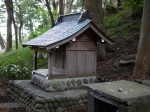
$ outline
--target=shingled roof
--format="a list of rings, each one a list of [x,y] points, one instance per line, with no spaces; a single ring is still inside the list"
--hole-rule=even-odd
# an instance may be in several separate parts
[[[23,46],[27,46],[42,47],[48,47],[50,48],[46,48],[47,50],[56,47],[54,44],[57,43],[57,47],[59,44],[59,42],[61,42],[60,45],[73,39],[75,34],[82,30],[82,32],[86,30],[86,29],[90,27],[96,29],[98,34],[102,36],[100,37],[107,42],[112,45],[113,43],[114,42],[110,39],[99,29],[94,24],[87,16],[86,18],[86,14],[76,13],[77,14],[73,14],[62,16],[60,16],[57,21],[55,26],[54,27],[50,29],[46,32],[39,36],[29,41],[22,43]],[[64,41],[63,43],[60,41]],[[49,47],[50,45],[51,47]]]

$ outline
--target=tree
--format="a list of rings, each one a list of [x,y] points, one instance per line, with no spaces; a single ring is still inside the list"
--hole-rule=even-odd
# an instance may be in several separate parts
[[[13,14],[13,4],[12,0],[5,0],[4,2],[6,6],[7,10],[7,39],[6,48],[5,52],[8,52],[12,50],[12,28]]]
[[[69,14],[71,13],[72,5],[74,1],[75,0],[66,0],[66,13]]]
[[[100,27],[99,28],[104,30],[103,23],[103,13],[102,4],[102,0],[85,0],[85,1],[84,5],[86,10],[89,12],[92,17],[93,22],[98,26],[96,27]]]
[[[91,16],[93,21],[97,27],[104,31],[103,22],[103,13],[102,4],[102,0],[85,0],[85,1],[84,5],[86,10],[90,13],[90,17]],[[104,60],[106,56],[105,47],[102,43],[98,45],[98,51],[97,56],[98,54],[97,58],[98,56],[98,60]]]
[[[150,0],[145,0],[144,3],[143,14],[142,19],[141,30],[140,34],[140,38],[138,46],[138,50],[136,60],[134,71],[134,75],[141,76],[139,77],[146,76],[150,76],[150,51],[149,47],[150,43],[150,30],[149,32],[150,26],[150,13],[149,15],[150,9]]]
[[[59,0],[59,15],[64,15],[64,0]]]
[[[55,24],[53,14],[51,10],[50,4],[48,0],[45,0],[47,9],[51,20],[51,22],[52,28]]]
[[[0,43],[1,49],[5,49],[5,42],[2,37],[1,32],[0,35]]]

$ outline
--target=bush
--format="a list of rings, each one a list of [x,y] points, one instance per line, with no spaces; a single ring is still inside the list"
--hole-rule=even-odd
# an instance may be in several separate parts
[[[119,16],[120,15],[111,15],[109,16],[105,16],[104,19],[105,28],[108,29],[113,28],[117,26],[121,25],[121,20]]]
[[[6,66],[1,69],[1,77],[3,77],[3,79],[11,80],[15,80],[18,79],[16,80],[25,79],[29,79],[30,70],[28,68],[19,66],[20,65],[10,64]]]
[[[130,8],[132,12],[135,12],[139,10],[140,8],[140,10],[143,9],[144,0],[128,0],[125,4],[125,8],[126,6],[129,10]]]

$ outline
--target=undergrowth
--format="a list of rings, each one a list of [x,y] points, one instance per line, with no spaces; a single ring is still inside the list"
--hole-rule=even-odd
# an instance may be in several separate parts
[[[114,14],[104,17],[104,23],[107,33],[109,36],[110,37],[115,39],[120,38],[121,40],[121,38],[125,40],[126,41],[131,41],[136,38],[139,38],[140,27],[141,23],[141,18],[137,17],[138,18],[133,18],[133,13],[132,13],[128,10],[123,10],[121,11],[117,12],[119,13]]]

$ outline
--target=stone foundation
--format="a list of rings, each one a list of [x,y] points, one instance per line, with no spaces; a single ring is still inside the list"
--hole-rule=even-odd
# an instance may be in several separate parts
[[[48,92],[55,91],[63,91],[67,90],[74,89],[84,88],[84,85],[87,84],[91,84],[96,82],[97,81],[95,76],[90,77],[86,77],[72,78],[58,79],[48,80],[37,75],[33,75],[31,81],[31,83],[37,86],[46,91],[50,91]]]
[[[33,76],[32,79],[33,80],[22,80],[10,81],[10,88],[8,91],[8,93],[12,98],[13,99],[20,103],[20,105],[26,108],[27,112],[72,112],[72,110],[81,109],[81,110],[86,107],[87,107],[87,90],[83,88],[84,84],[94,83],[96,80],[96,78],[95,77],[91,77],[73,78],[63,79],[45,80],[43,77],[43,79],[37,76]]]

